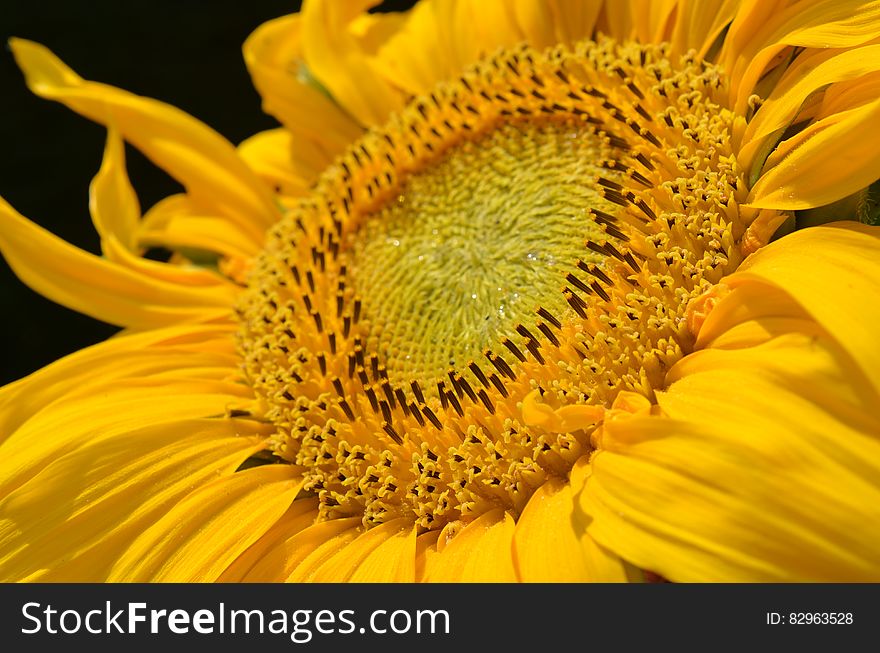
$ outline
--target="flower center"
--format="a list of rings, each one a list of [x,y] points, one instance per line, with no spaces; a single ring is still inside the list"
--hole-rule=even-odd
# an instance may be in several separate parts
[[[450,368],[467,370],[466,366],[505,338],[518,338],[515,327],[523,322],[533,326],[538,306],[560,317],[571,311],[559,289],[566,275],[576,273],[578,259],[599,263],[605,256],[584,249],[585,241],[605,237],[602,228],[590,218],[590,207],[612,212],[614,205],[602,197],[596,178],[603,170],[598,163],[612,155],[609,148],[578,121],[535,122],[502,125],[477,139],[460,142],[429,167],[409,177],[398,198],[370,216],[352,237],[347,256],[355,293],[363,299],[367,349],[376,353],[387,367],[391,383],[407,386],[414,380],[431,390]]]
[[[447,529],[447,534],[484,511],[501,507],[517,517],[536,488],[552,477],[567,478],[575,460],[591,451],[591,434],[621,392],[637,393],[648,400],[692,342],[685,320],[688,303],[738,265],[745,222],[736,203],[748,193],[732,151],[733,115],[713,99],[724,94],[724,78],[716,68],[688,57],[671,64],[664,46],[619,45],[606,39],[538,53],[527,48],[502,52],[413,103],[385,126],[368,132],[322,176],[312,196],[300,202],[273,230],[243,293],[239,343],[248,377],[277,431],[271,442],[271,453],[302,471],[306,490],[317,495],[322,519],[360,515],[366,526],[404,517],[429,530]]]

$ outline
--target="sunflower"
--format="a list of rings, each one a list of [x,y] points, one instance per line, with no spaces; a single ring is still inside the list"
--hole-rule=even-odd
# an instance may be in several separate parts
[[[423,0],[407,13],[366,13],[373,1],[311,1],[299,13],[265,23],[244,44],[244,58],[267,111],[283,125],[234,147],[205,125],[168,105],[81,78],[42,45],[13,39],[12,50],[32,90],[108,127],[104,161],[90,189],[90,211],[102,244],[102,258],[77,250],[0,203],[0,249],[21,280],[49,298],[124,329],[116,338],[80,351],[0,390],[0,573],[6,581],[601,581],[880,580],[880,354],[874,326],[880,321],[880,238],[873,185],[880,176],[880,3],[847,1],[469,2]],[[123,141],[139,149],[186,188],[142,214],[126,172]],[[142,257],[146,247],[173,251],[167,264]]]

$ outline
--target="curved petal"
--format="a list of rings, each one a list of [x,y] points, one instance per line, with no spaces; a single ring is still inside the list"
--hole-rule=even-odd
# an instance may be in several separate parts
[[[409,519],[401,518],[369,529],[315,569],[308,579],[314,582],[415,582],[415,529]]]
[[[668,418],[635,418],[610,422],[604,429],[601,451],[595,455],[581,506],[593,518],[587,533],[631,562],[674,581],[859,581],[880,579],[880,559],[875,544],[880,534],[880,441],[880,423],[859,416],[841,419],[836,399],[823,403],[821,394],[836,389],[824,380],[847,383],[826,369],[834,360],[833,348],[807,337],[781,340],[769,351],[759,352],[746,364],[738,351],[716,351],[713,359],[672,385],[658,400]],[[765,370],[762,365],[783,350],[787,361],[799,361],[796,370]],[[724,358],[732,359],[733,368],[720,367]],[[807,385],[814,389],[813,397],[802,394]]]
[[[743,144],[737,156],[742,168],[748,170],[752,168],[752,160],[766,138],[770,135],[789,126],[795,119],[802,106],[811,95],[832,84],[864,77],[880,69],[880,44],[840,52],[835,50],[800,55],[781,78],[749,123],[743,138]],[[837,166],[841,163],[833,156],[840,151],[836,145],[821,158],[833,159]]]
[[[358,0],[341,3],[324,0],[312,0],[304,5],[302,13],[303,26],[302,34],[305,59],[309,69],[339,103],[364,126],[383,124],[390,114],[403,109],[405,97],[394,89],[372,66],[365,56],[362,46],[349,28],[352,21],[363,11],[375,4],[377,0]]]
[[[874,139],[875,127],[880,119],[880,99],[866,105],[836,114],[822,120],[782,143],[768,160],[764,170],[748,197],[748,207],[787,210],[806,209],[825,205],[850,195],[868,186],[880,177],[880,151]]]
[[[279,194],[290,197],[304,196],[308,191],[308,183],[296,172],[291,156],[293,145],[291,133],[287,129],[279,128],[258,133],[242,142],[238,147],[239,155],[265,182],[275,188]]]
[[[231,474],[248,456],[262,447],[263,438],[240,437],[231,421],[196,419],[181,420],[134,428],[105,439],[85,440],[72,452],[40,461],[40,472],[0,500],[0,574],[5,581],[36,580],[43,582],[98,582],[106,579],[110,567],[141,532],[148,529],[193,489],[214,480],[217,476]]]
[[[627,578],[622,560],[608,553],[604,553],[612,564],[604,565],[594,565],[595,557],[586,555],[580,540],[581,535],[573,523],[574,499],[571,485],[561,479],[552,479],[536,490],[516,524],[513,540],[513,553],[518,579],[523,582],[625,582]]]
[[[225,286],[231,294],[235,290],[228,280],[213,272],[203,268],[162,263],[141,258],[138,252],[138,235],[141,219],[139,203],[127,176],[124,154],[124,144],[116,129],[110,128],[108,132],[107,144],[101,168],[90,186],[90,211],[94,225],[100,236],[103,254],[110,261],[133,271],[155,279],[185,286],[198,286],[210,291],[211,286]]]
[[[300,490],[302,484],[289,465],[267,465],[241,471],[218,479],[195,490],[144,531],[113,567],[109,581],[210,582],[215,580],[243,553],[283,516]]]
[[[188,325],[131,334],[121,334],[111,339],[71,354],[14,383],[0,388],[0,442],[14,433],[21,424],[38,412],[57,402],[64,402],[78,396],[86,396],[97,388],[112,388],[120,386],[125,380],[144,379],[173,370],[226,366],[230,377],[237,376],[238,360],[235,351],[233,337],[234,326]]]
[[[184,185],[195,202],[234,222],[259,244],[263,231],[279,219],[280,215],[268,190],[238,157],[233,146],[217,133],[202,123],[175,108],[155,100],[134,95],[112,87],[82,79],[46,48],[38,44],[20,39],[10,39],[10,45],[17,62],[25,74],[28,87],[39,96],[61,102],[81,114],[100,123],[117,128],[125,138]]]
[[[220,217],[209,215],[199,209],[187,195],[179,194],[167,197],[157,203],[145,214],[138,231],[137,244],[141,247],[164,247],[173,251],[192,250],[222,255],[234,260],[244,260],[256,256],[260,251],[262,243],[254,241],[236,225]]]
[[[264,110],[278,119],[289,133],[293,146],[289,153],[291,165],[298,176],[310,183],[352,142],[362,134],[362,127],[319,86],[306,67],[303,50],[302,15],[294,14],[266,22],[255,30],[248,38],[243,47],[244,58],[254,85],[262,97]]]
[[[696,50],[701,57],[705,57],[724,29],[728,27],[736,14],[740,0],[713,0],[710,7],[706,0],[679,0],[675,13],[675,23],[670,41],[673,55],[683,55],[692,49]]]
[[[846,48],[865,43],[880,35],[880,2],[859,0],[821,0],[810,3],[796,3],[785,6],[781,2],[763,1],[743,3],[743,9],[734,20],[720,61],[730,77],[732,104],[738,114],[745,115],[749,98],[757,82],[767,71],[767,66],[788,46],[808,48]]]
[[[360,526],[360,518],[344,518],[314,523],[303,529],[289,532],[286,537],[266,549],[261,557],[242,579],[246,582],[284,582],[312,554],[321,549],[327,557],[357,536]],[[315,557],[322,555],[318,553]]]
[[[141,215],[139,202],[127,174],[125,165],[124,144],[117,130],[111,127],[108,131],[104,155],[101,167],[90,187],[90,211],[94,225],[101,239],[115,238],[127,251],[134,251],[136,246],[136,234]],[[105,253],[111,260],[115,260],[106,250]]]
[[[674,581],[853,581],[880,580],[880,508],[880,422],[875,411],[879,400],[876,339],[871,336],[877,308],[870,300],[880,283],[877,230],[855,224],[839,224],[794,232],[752,256],[714,292],[711,301],[694,309],[709,313],[691,323],[702,349],[681,359],[667,374],[668,390],[656,394],[662,414],[618,417],[603,424],[580,506],[589,522],[588,534],[626,559]]]
[[[513,518],[501,508],[487,512],[468,524],[449,541],[444,541],[446,536],[441,533],[437,554],[426,559],[424,580],[428,582],[515,582],[517,578],[513,560],[512,547],[515,524]]]
[[[797,231],[748,258],[726,282],[731,288],[757,280],[776,285],[790,296],[844,348],[867,376],[876,391],[880,392],[880,349],[877,345],[876,326],[880,321],[880,303],[873,301],[880,286],[880,228],[849,222],[840,222]]]
[[[41,294],[63,305],[101,320],[123,326],[138,328],[146,328],[190,321],[206,321],[230,314],[236,295],[235,287],[218,279],[218,284],[212,287],[191,287],[147,276],[142,273],[88,253],[65,242],[23,217],[6,202],[0,198],[0,249],[12,268],[23,282]]]
[[[318,514],[318,501],[313,498],[303,498],[294,500],[287,512],[261,537],[249,547],[246,551],[236,558],[217,580],[221,582],[253,582],[252,570],[263,560],[267,558],[287,539],[314,524]],[[286,574],[282,575],[280,571],[284,565],[278,565],[278,575],[265,579],[269,582],[283,582],[286,578]]]

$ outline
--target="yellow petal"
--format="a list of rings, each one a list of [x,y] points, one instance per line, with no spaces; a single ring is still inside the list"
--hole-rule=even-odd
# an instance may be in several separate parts
[[[647,43],[664,41],[668,40],[671,33],[673,12],[677,3],[673,0],[663,0],[647,3],[636,0],[625,0],[617,2],[605,2],[604,11],[599,21],[599,31],[606,33],[619,40],[634,39]]]
[[[44,582],[99,582],[106,579],[110,567],[141,532],[147,529],[193,489],[232,472],[249,455],[262,447],[262,438],[240,438],[230,421],[184,419],[178,421],[133,428],[110,438],[86,440],[69,453],[39,461],[40,472],[4,497],[0,503],[0,576],[4,581],[37,580]]]
[[[876,345],[870,336],[874,302],[864,301],[877,286],[877,232],[862,225],[840,224],[795,232],[755,254],[723,282],[731,290],[720,292],[699,329],[697,345],[706,348],[684,357],[667,374],[668,391],[655,393],[663,415],[623,417],[605,422],[580,503],[590,535],[626,559],[675,581],[805,580],[828,581],[880,580],[880,555],[874,543],[880,535],[880,422],[875,411],[878,400]]]
[[[10,39],[10,45],[17,62],[25,74],[29,88],[42,97],[59,101],[81,114],[100,123],[117,128],[125,138],[184,185],[195,202],[234,222],[257,242],[261,242],[264,229],[279,219],[280,215],[267,189],[238,157],[233,146],[215,131],[175,108],[152,99],[140,97],[112,87],[81,79],[46,48],[38,44],[20,39]]]
[[[716,580],[835,581],[880,580],[880,559],[875,544],[880,533],[876,507],[880,498],[880,423],[867,412],[869,406],[848,404],[839,389],[859,381],[842,376],[836,361],[840,354],[827,339],[789,334],[758,347],[748,358],[743,351],[712,351],[699,362],[681,361],[692,368],[657,399],[669,418],[636,418],[607,425],[602,451],[594,456],[584,504],[593,519],[589,531],[597,540],[639,565],[676,581]]]
[[[318,513],[318,503],[316,498],[304,498],[295,500],[285,514],[261,537],[234,561],[230,565],[218,579],[218,582],[253,582],[254,578],[252,574],[254,567],[263,561],[269,559],[282,543],[294,535],[314,524]],[[266,578],[265,582],[282,582],[286,580],[287,574],[282,574],[283,563],[277,565],[278,574],[273,577]]]
[[[363,11],[374,4],[376,0],[357,0],[341,3],[323,0],[314,0],[304,5],[302,13],[303,26],[302,34],[305,59],[310,71],[328,89],[335,100],[340,104],[364,126],[383,124],[390,114],[403,108],[404,96],[394,89],[385,80],[369,63],[357,39],[349,30],[350,23]]]
[[[304,528],[293,530],[266,548],[253,566],[241,580],[248,582],[284,582],[307,557],[325,544],[334,542],[339,535],[347,542],[357,535],[360,524],[360,518],[343,518],[314,523],[314,518],[310,517],[310,525]]]
[[[134,334],[121,334],[109,340],[79,351],[49,365],[22,380],[0,388],[0,442],[11,435],[25,421],[38,412],[57,402],[68,402],[76,396],[88,396],[99,388],[110,389],[121,386],[128,379],[143,379],[172,370],[183,370],[196,368],[226,366],[231,377],[237,373],[238,358],[235,352],[233,337],[234,325],[210,326],[202,325],[173,327]]]
[[[0,249],[12,268],[23,282],[41,294],[63,305],[101,320],[122,326],[146,328],[182,322],[214,319],[230,313],[237,290],[231,284],[221,283],[213,287],[190,287],[150,277],[85,252],[63,241],[26,219],[0,198]]]
[[[880,303],[873,301],[880,286],[880,229],[848,221],[796,231],[748,258],[735,274],[725,281],[731,288],[754,281],[773,284],[787,293],[847,351],[873,385],[874,389],[880,391],[880,349],[877,345],[876,326],[880,320]]]
[[[236,225],[222,218],[204,214],[187,195],[172,195],[162,200],[152,207],[145,215],[139,229],[137,244],[141,247],[164,247],[173,251],[191,249],[219,254],[235,259],[247,259],[257,255],[261,249],[261,243],[254,241]]]
[[[439,80],[452,78],[458,68],[458,55],[450,45],[453,38],[454,25],[448,19],[461,10],[461,3],[453,2],[439,3],[433,0],[418,3],[407,16],[406,22],[378,51],[373,61],[375,67],[387,81],[411,95],[428,93]],[[502,13],[503,9],[500,3],[483,3]]]
[[[316,524],[286,541],[284,547],[288,551],[281,569],[288,573],[285,579],[288,583],[308,580],[322,564],[331,558],[359,536],[363,531],[360,518],[335,519]]]
[[[696,50],[701,57],[705,57],[722,32],[732,21],[738,8],[739,0],[715,0],[708,4],[705,0],[679,0],[675,15],[675,23],[671,40],[673,55],[683,55],[692,49]]]
[[[90,211],[95,228],[102,239],[115,238],[126,250],[134,251],[136,243],[136,234],[141,215],[137,197],[129,181],[125,167],[124,144],[117,130],[111,127],[108,132],[104,156],[101,167],[90,187]],[[111,260],[115,260],[106,250],[105,253]]]
[[[288,465],[267,465],[234,473],[197,489],[145,530],[114,566],[110,576],[111,581],[211,582],[215,580],[243,553],[281,518],[289,507],[302,485]]]
[[[426,559],[425,582],[515,582],[517,578],[512,555],[512,542],[515,529],[515,524],[511,516],[502,509],[495,509],[487,512],[468,524],[434,556]]]
[[[230,293],[234,290],[229,281],[215,272],[193,266],[171,265],[141,258],[138,252],[138,234],[141,218],[139,204],[126,172],[123,143],[117,131],[112,128],[108,130],[108,138],[102,165],[90,188],[90,211],[94,225],[100,236],[103,254],[108,260],[149,277],[182,285],[206,287],[213,286],[225,286]]]
[[[539,49],[551,47],[560,43],[572,44],[580,40],[591,36],[603,3],[590,0],[553,0],[546,2],[536,3],[529,0],[518,0],[512,4],[517,23],[530,45]]]
[[[40,472],[47,462],[69,453],[88,441],[97,443],[146,426],[163,424],[172,425],[184,419],[217,418],[225,416],[229,405],[241,400],[243,394],[239,384],[205,379],[180,380],[166,379],[157,376],[109,384],[83,396],[68,395],[64,400],[50,403],[29,418],[2,442],[0,467],[0,495],[7,494]],[[157,405],[163,406],[161,411],[156,410]]]
[[[536,490],[516,524],[513,540],[513,553],[518,579],[523,582],[603,582],[626,581],[623,562],[594,544],[588,535],[587,547],[592,544],[589,552],[599,555],[586,555],[580,541],[581,533],[577,531],[573,522],[574,500],[571,486],[561,479],[552,479]]]
[[[305,66],[302,42],[302,15],[294,14],[266,22],[255,30],[248,38],[243,47],[244,58],[254,84],[262,97],[264,110],[278,119],[291,134],[292,148],[289,153],[295,173],[309,183],[319,174],[363,132],[361,126],[314,82]]]
[[[742,12],[733,22],[721,61],[731,80],[731,95],[735,100],[734,109],[739,114],[744,116],[748,103],[748,99],[758,81],[767,71],[768,64],[787,46],[810,48],[846,48],[862,44],[880,35],[880,2],[865,2],[861,0],[821,0],[811,3],[785,6],[780,3],[767,1],[744,3]]]
[[[369,529],[339,551],[315,570],[308,580],[315,582],[415,582],[415,529],[409,519],[401,518]]]
[[[835,50],[802,55],[796,59],[777,84],[751,120],[744,135],[743,147],[736,156],[744,169],[751,169],[753,157],[768,135],[790,126],[808,97],[831,84],[860,78],[877,71],[880,66],[880,44],[840,52]],[[826,157],[831,158],[840,151],[836,148],[827,152]]]
[[[880,119],[880,99],[869,104],[826,118],[783,143],[768,160],[763,173],[748,195],[748,206],[756,208],[770,208],[782,210],[806,209],[828,204],[861,190],[880,178],[880,150],[874,141],[875,127]]]
[[[411,527],[407,529],[399,529],[393,536],[386,539],[367,556],[360,564],[349,579],[350,582],[415,582],[416,576],[416,529]]]
[[[281,128],[258,133],[242,142],[238,149],[240,157],[269,185],[275,188],[278,193],[292,197],[305,195],[308,190],[308,183],[296,171],[291,157],[293,148],[292,137],[288,130]]]

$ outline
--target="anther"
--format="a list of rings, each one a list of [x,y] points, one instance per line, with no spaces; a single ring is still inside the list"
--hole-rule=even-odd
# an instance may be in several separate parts
[[[504,398],[508,398],[509,394],[502,380],[496,374],[492,374],[488,377],[490,381],[498,391]]]
[[[543,357],[539,351],[539,344],[534,338],[528,338],[525,343],[526,347],[536,360],[538,363],[543,365],[545,361]]]
[[[468,362],[468,367],[474,375],[480,382],[484,387],[489,387],[488,380],[480,367],[473,361]]]
[[[401,438],[390,423],[386,420],[382,426],[383,429],[396,444],[401,445],[403,442],[402,438]]]
[[[419,404],[424,404],[425,402],[424,396],[420,387],[417,381],[413,380],[410,385],[414,395],[416,399]]]
[[[460,375],[457,374],[455,377],[455,382],[461,387],[471,400],[476,403],[477,397],[467,380]]]
[[[443,426],[439,419],[429,407],[425,406],[421,408],[423,413],[436,429],[441,430],[443,429]]]
[[[521,362],[525,362],[526,358],[513,342],[508,338],[502,338],[502,344]]]
[[[558,347],[560,343],[557,337],[551,330],[546,323],[542,322],[538,322],[537,327],[553,345]]]
[[[510,380],[515,380],[516,376],[512,369],[504,359],[498,356],[490,350],[487,350],[483,353],[490,362],[503,376],[507,376]]]

